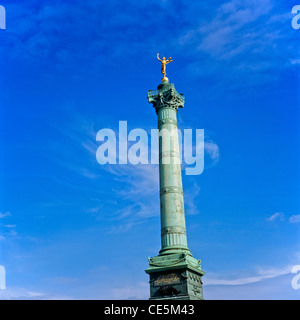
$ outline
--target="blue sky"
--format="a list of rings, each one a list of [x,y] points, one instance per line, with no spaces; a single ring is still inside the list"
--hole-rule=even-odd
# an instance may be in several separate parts
[[[186,98],[185,108],[178,111],[179,128],[205,129],[205,171],[199,176],[183,176],[188,242],[193,255],[203,262],[204,299],[300,299],[300,291],[292,288],[292,266],[300,264],[299,102],[300,32],[291,27],[293,1],[266,0],[188,1],[155,0],[95,1],[90,0],[62,1],[27,0],[2,2],[6,9],[6,30],[0,30],[1,179],[0,206],[0,264],[6,267],[7,290],[0,290],[0,299],[147,299],[149,294],[148,279],[144,271],[147,267],[147,257],[157,255],[160,247],[158,167],[154,165],[99,165],[96,160],[96,133],[103,128],[118,130],[119,121],[128,121],[128,130],[142,128],[148,131],[156,126],[156,113],[147,100],[147,89],[155,90],[161,79],[160,66],[156,58],[156,52],[174,59],[167,69],[169,79]]]

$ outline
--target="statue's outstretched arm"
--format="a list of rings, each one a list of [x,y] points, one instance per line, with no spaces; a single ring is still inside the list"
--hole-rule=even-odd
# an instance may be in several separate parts
[[[162,61],[159,57],[159,53],[157,53],[157,59],[162,62]]]

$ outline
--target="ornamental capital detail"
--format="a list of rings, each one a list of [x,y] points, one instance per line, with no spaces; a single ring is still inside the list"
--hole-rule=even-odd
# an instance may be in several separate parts
[[[147,93],[148,102],[153,104],[154,109],[155,107],[156,113],[162,108],[171,108],[176,110],[177,113],[178,108],[183,108],[185,100],[182,94],[179,94],[176,90],[174,86],[174,84],[166,83],[166,84],[159,85],[158,90],[149,90]]]

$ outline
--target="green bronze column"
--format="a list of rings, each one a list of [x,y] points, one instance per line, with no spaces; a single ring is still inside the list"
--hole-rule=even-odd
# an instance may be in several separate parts
[[[148,91],[148,100],[154,105],[158,118],[159,140],[159,163],[160,185],[161,230],[161,249],[160,254],[178,253],[183,251],[188,252],[187,244],[184,205],[183,194],[179,146],[177,124],[177,112],[178,108],[182,108],[184,104],[184,100],[183,96],[177,93],[173,84],[165,81],[158,86],[158,91]]]
[[[176,91],[174,84],[171,84],[166,76],[165,68],[166,64],[174,60],[159,59],[158,54],[157,57],[162,63],[161,71],[164,76],[161,83],[155,91],[149,90],[147,94],[149,103],[152,103],[158,117],[159,139],[159,166],[160,188],[160,207],[161,229],[161,249],[158,256],[149,258],[149,267],[146,271],[150,276],[150,300],[203,300],[202,285],[202,277],[204,273],[201,269],[200,260],[195,259],[188,248],[187,243],[183,191],[182,184],[180,155],[177,124],[177,114],[178,108],[183,108],[184,104],[184,97]]]

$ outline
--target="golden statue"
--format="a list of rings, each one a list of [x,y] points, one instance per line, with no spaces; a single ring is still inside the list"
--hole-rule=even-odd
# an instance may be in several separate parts
[[[166,65],[174,60],[171,59],[171,56],[167,61],[165,57],[162,58],[164,59],[160,59],[159,57],[159,53],[157,53],[157,59],[162,62],[161,68],[161,72],[164,76],[161,81],[164,82],[168,82],[169,80],[166,76]]]

